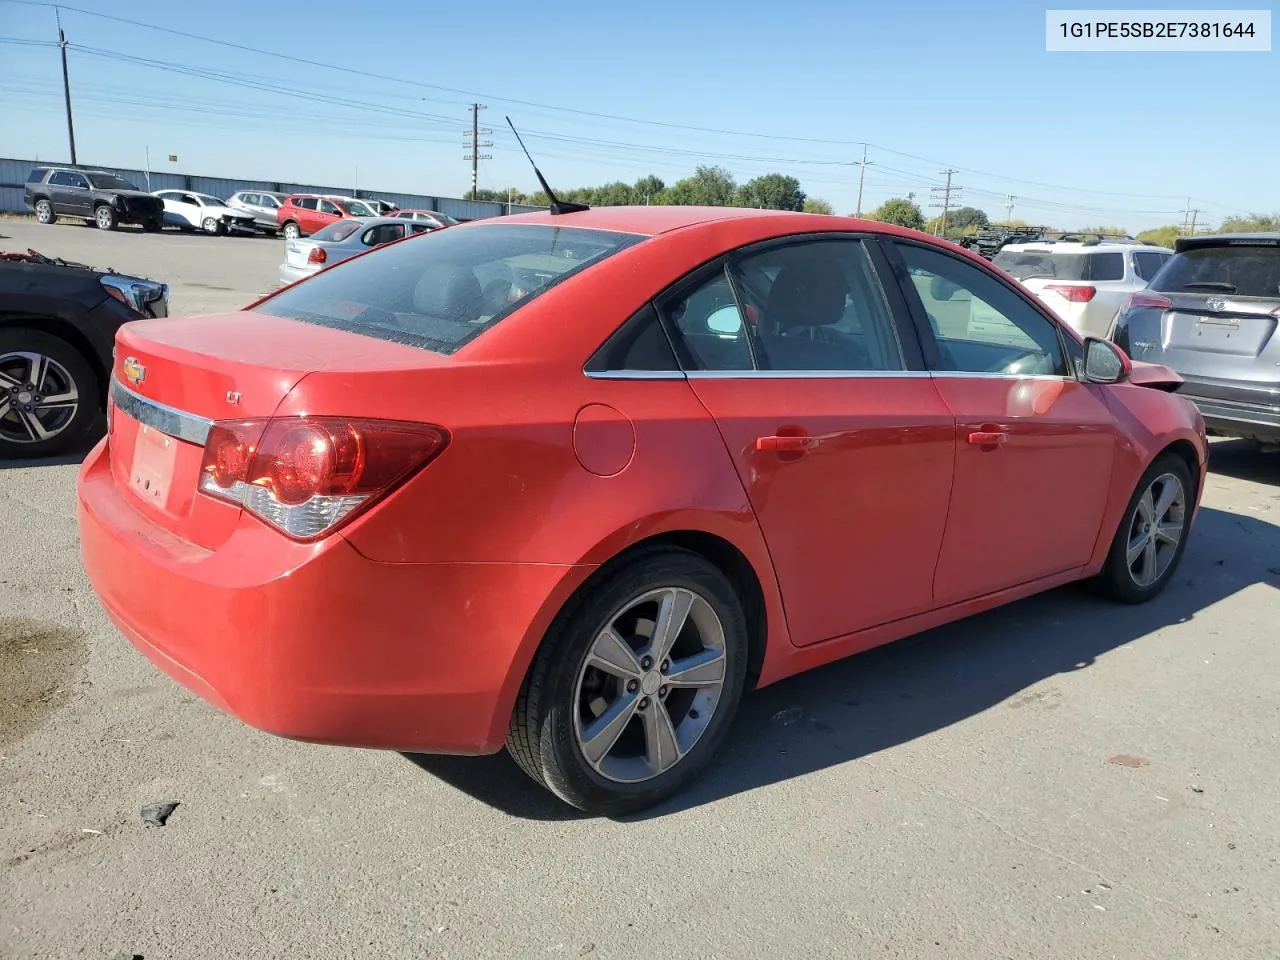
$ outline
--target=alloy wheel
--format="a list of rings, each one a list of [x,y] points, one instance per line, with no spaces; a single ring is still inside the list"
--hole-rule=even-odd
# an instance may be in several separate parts
[[[97,226],[101,229],[108,230],[114,225],[114,216],[112,211],[109,207],[103,206],[99,206],[95,213],[95,218]]]
[[[1169,569],[1185,531],[1186,513],[1186,494],[1182,481],[1172,473],[1162,473],[1155,478],[1143,493],[1132,515],[1127,541],[1126,561],[1132,581],[1140,587],[1148,587],[1160,580]]]
[[[583,758],[599,776],[618,783],[641,783],[665,773],[686,757],[708,727],[720,701],[726,674],[725,632],[722,623],[710,603],[696,592],[680,586],[651,590],[629,602],[603,625],[588,651],[574,686],[574,735]]]
[[[78,385],[65,367],[52,358],[39,353],[14,351],[0,355],[0,438],[18,444],[35,443],[51,439],[66,430],[75,418],[79,405]]]
[[[35,210],[38,222],[42,224],[49,224],[53,222],[54,218],[50,202],[46,200],[41,200],[36,203]]]

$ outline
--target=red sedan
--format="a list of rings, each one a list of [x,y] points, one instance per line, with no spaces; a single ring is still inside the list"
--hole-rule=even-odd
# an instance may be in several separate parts
[[[1133,363],[1109,342],[1080,339],[1018,285],[980,259],[923,234],[845,218],[731,209],[641,207],[516,216],[453,227],[363,254],[228,316],[137,321],[119,331],[108,437],[87,457],[78,482],[84,565],[108,613],[138,649],[203,698],[260,728],[301,741],[476,755],[506,748],[532,777],[578,808],[608,813],[639,809],[671,794],[706,766],[726,736],[744,691],[880,644],[1085,577],[1122,602],[1146,601],[1168,585],[1187,541],[1206,473],[1204,425],[1168,369]]]

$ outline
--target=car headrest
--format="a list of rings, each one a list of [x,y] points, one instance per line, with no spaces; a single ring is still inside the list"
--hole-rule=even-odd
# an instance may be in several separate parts
[[[414,288],[413,303],[416,311],[428,315],[465,323],[478,321],[483,312],[483,298],[480,284],[472,271],[468,268],[446,263],[434,263],[427,266]]]
[[[832,325],[839,322],[844,312],[848,287],[838,261],[825,258],[816,258],[788,265],[779,272],[770,290],[766,310],[766,319],[783,331],[792,327]]]

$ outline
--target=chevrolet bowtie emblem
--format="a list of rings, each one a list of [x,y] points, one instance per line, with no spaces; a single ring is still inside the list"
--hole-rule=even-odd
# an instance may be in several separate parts
[[[135,357],[126,357],[122,365],[122,370],[127,380],[134,385],[138,385],[145,379],[146,369]]]

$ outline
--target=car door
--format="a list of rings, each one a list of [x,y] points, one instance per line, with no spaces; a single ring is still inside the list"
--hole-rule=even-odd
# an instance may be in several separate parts
[[[58,186],[58,193],[54,200],[55,212],[63,215],[88,218],[93,215],[88,180],[83,175],[73,171],[58,171],[49,179],[52,185],[56,179]]]
[[[1108,494],[1116,441],[1115,426],[1099,386],[1082,382],[1058,324],[1028,297],[990,271],[956,255],[912,242],[898,241],[890,245],[900,260],[903,291],[912,307],[938,389],[956,419],[954,489],[934,585],[934,601],[940,605],[960,601],[1075,568],[1089,561],[1097,539]]]
[[[69,181],[70,173],[63,171],[54,171],[48,175],[47,186],[47,191],[51,205],[55,214],[60,215],[68,215],[72,213],[69,194],[67,188]]]
[[[166,202],[166,209],[172,209],[176,221],[184,225],[197,228],[202,225],[203,215],[203,209],[197,198],[189,194],[179,192],[175,192],[168,195]]]
[[[926,372],[898,291],[881,282],[887,264],[873,244],[845,234],[755,247],[708,266],[658,300],[657,309],[670,330],[692,389],[716,422],[764,533],[782,592],[789,631],[795,645],[812,644],[923,611],[931,605],[933,574],[944,530],[954,457],[954,420]]]
[[[310,232],[317,231],[343,217],[343,211],[335,202],[325,199],[319,199],[317,203],[314,226]]]

